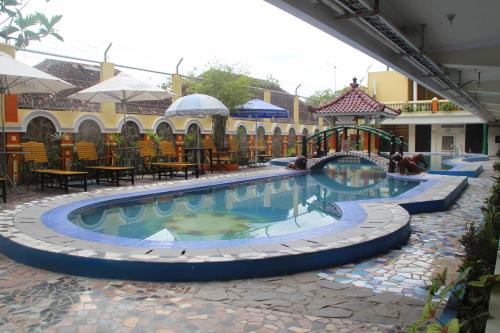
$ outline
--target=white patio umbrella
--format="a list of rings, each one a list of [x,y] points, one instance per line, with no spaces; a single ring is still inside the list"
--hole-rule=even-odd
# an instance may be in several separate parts
[[[223,116],[229,116],[231,111],[220,101],[216,98],[205,94],[192,94],[180,98],[170,105],[170,106],[165,112],[165,116],[181,116],[202,118],[216,115]],[[197,144],[199,149],[199,137]]]
[[[85,101],[97,103],[108,102],[122,103],[124,110],[123,121],[125,127],[126,125],[126,103],[136,101],[141,101],[162,100],[174,96],[174,94],[166,90],[159,87],[142,81],[124,73],[121,73],[113,77],[74,94],[68,97]],[[125,139],[125,148],[127,144]]]
[[[4,52],[0,52],[0,92],[2,99],[0,102],[0,118],[2,133],[2,152],[5,153],[6,149],[6,135],[4,117],[4,102],[3,95],[8,94],[37,93],[47,93],[54,94],[62,90],[75,87],[73,85],[56,77],[39,70],[16,60]],[[3,155],[1,165],[6,177],[13,186],[12,180],[7,175],[5,163],[6,159]]]

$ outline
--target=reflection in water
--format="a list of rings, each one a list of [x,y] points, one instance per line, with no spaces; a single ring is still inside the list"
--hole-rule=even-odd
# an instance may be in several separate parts
[[[325,166],[324,170],[308,175],[263,181],[242,185],[229,186],[200,191],[133,200],[81,209],[72,213],[69,217],[71,222],[83,228],[106,234],[130,238],[163,241],[181,240],[188,241],[232,239],[277,236],[325,226],[335,222],[342,214],[335,202],[396,196],[416,186],[419,183],[385,178],[385,172],[372,165],[364,164],[330,164]]]

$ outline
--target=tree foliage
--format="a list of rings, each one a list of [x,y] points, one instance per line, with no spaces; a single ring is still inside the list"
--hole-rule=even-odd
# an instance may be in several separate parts
[[[197,93],[209,95],[218,99],[232,111],[237,106],[245,103],[252,97],[250,88],[251,80],[247,73],[230,65],[217,63],[209,65],[209,69],[199,76],[199,79],[193,79],[188,81],[188,94]]]
[[[342,95],[351,89],[350,84],[341,89],[334,92],[332,89],[320,90],[316,91],[305,100],[306,104],[312,107],[316,108],[320,106],[320,104],[323,105],[332,101],[336,98]],[[357,87],[364,92],[368,93],[368,87],[359,85],[361,86]]]
[[[43,37],[52,36],[61,41],[64,40],[54,27],[61,19],[63,15],[55,15],[49,18],[40,12],[31,13],[27,14],[23,14],[23,9],[29,4],[30,0],[25,1],[21,0],[0,0],[0,36],[8,44],[13,42],[16,47],[23,48],[27,47],[31,41],[40,41]]]
[[[190,79],[186,80],[187,90],[188,94],[198,93],[212,96],[218,99],[232,111],[239,105],[246,103],[252,96],[251,87],[251,80],[245,71],[230,65],[217,63],[209,65],[209,69],[195,79]],[[224,149],[226,145],[225,142],[225,132],[227,117],[219,116],[213,116],[213,137],[215,146],[219,149]]]

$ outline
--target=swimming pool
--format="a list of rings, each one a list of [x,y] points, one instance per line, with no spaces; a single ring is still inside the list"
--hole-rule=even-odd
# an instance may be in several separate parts
[[[453,168],[452,160],[457,158],[456,156],[448,155],[430,154],[428,155],[424,154],[424,157],[429,166],[426,170],[449,170]],[[421,168],[424,165],[420,165]]]
[[[356,200],[396,197],[419,185],[418,181],[387,178],[384,171],[369,163],[353,164],[329,163],[322,170],[309,174],[304,174],[292,177],[284,177],[192,191],[108,202],[83,207],[73,211],[68,215],[68,219],[76,226],[96,233],[117,237],[154,242],[178,242],[215,241],[282,236],[319,228],[333,224],[341,218],[343,213],[335,203]]]

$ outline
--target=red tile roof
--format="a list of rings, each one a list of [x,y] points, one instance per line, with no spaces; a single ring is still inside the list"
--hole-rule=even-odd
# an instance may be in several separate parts
[[[365,116],[376,115],[394,118],[398,116],[402,111],[393,109],[377,101],[358,88],[358,84],[356,82],[356,77],[351,84],[351,89],[331,102],[312,111],[315,116],[325,116],[329,115],[333,116],[338,115],[344,115]]]

